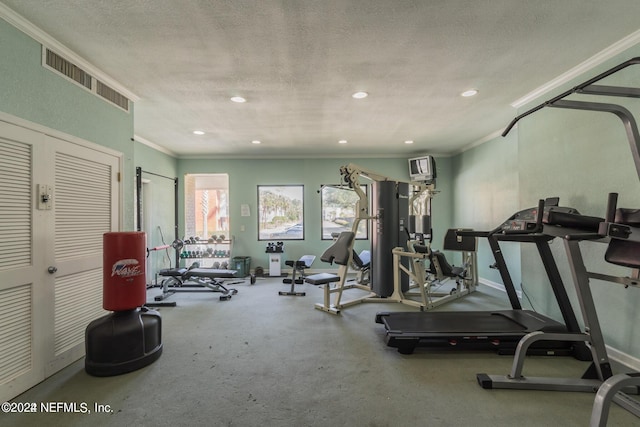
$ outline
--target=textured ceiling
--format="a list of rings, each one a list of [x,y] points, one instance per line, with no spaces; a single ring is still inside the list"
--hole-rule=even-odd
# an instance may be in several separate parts
[[[1,0],[2,2],[140,97],[134,111],[135,135],[182,156],[207,155],[232,156],[327,156],[440,154],[453,153],[505,127],[517,113],[510,104],[639,29],[640,3],[636,0],[275,0]],[[458,94],[472,87],[480,91],[476,97],[464,98]],[[361,100],[351,98],[352,92],[366,90],[371,96]],[[237,94],[249,101],[239,105],[228,100]],[[191,134],[195,128],[207,132],[202,137]],[[250,144],[258,138],[260,145]]]

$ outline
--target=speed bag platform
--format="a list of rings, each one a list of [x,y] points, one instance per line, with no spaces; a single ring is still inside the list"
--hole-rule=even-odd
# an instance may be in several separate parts
[[[86,329],[85,334],[86,355],[85,360],[85,369],[88,374],[96,376],[114,376],[130,372],[146,366],[157,360],[162,353],[161,328],[161,315],[156,311],[143,307],[132,310],[115,312],[92,321]]]

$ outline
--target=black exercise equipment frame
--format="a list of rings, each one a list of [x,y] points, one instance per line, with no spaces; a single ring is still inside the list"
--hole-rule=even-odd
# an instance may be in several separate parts
[[[574,93],[592,95],[634,98],[640,98],[640,88],[597,85],[595,83],[632,65],[640,65],[640,57],[635,57],[624,62],[542,103],[530,109],[514,118],[505,129],[502,134],[503,138],[507,135],[519,120],[536,112],[546,107],[560,108],[612,113],[620,118],[624,125],[638,176],[640,180],[640,135],[637,124],[632,114],[628,109],[616,104],[567,100],[563,99]]]
[[[145,171],[140,167],[136,167],[136,231],[142,231],[142,174],[144,173],[173,181],[174,187],[174,242],[179,240],[178,227],[178,178],[173,176],[173,178],[152,172]],[[147,302],[144,306],[153,307],[174,307],[178,304],[174,302]],[[175,245],[175,268],[179,269],[180,253],[180,248]]]

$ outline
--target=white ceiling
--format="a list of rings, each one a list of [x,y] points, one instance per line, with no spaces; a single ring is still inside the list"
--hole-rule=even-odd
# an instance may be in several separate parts
[[[185,157],[200,155],[270,157],[307,156],[373,156],[453,153],[504,128],[517,113],[512,103],[638,30],[639,0],[142,0],[0,0],[0,1],[114,79],[140,98],[134,105],[135,135]],[[474,98],[462,98],[459,94],[470,87],[480,90]],[[369,98],[354,100],[350,94],[360,90],[369,92]],[[243,104],[230,103],[229,98],[238,94],[249,100]],[[191,134],[197,129],[207,132],[202,137]],[[250,144],[258,138],[260,145]]]

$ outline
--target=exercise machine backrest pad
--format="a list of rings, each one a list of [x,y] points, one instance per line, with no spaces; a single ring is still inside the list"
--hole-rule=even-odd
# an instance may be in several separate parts
[[[368,268],[370,264],[370,258],[371,260],[370,252],[366,250],[362,250],[358,255],[354,250],[353,253],[353,261],[354,263],[359,269]]]
[[[577,211],[567,212],[552,210],[548,210],[542,220],[544,224],[561,226],[566,228],[570,228],[580,230],[587,232],[597,232],[600,223],[604,221],[604,218],[582,215],[580,215]]]
[[[605,260],[610,263],[636,269],[640,267],[640,242],[630,241],[626,240],[612,239],[609,243],[605,255]]]
[[[351,253],[350,254],[352,243],[355,237],[355,233],[346,231],[345,232],[341,232],[336,241],[322,254],[321,259],[323,261],[331,264],[334,262],[339,265],[347,265],[349,261]]]
[[[640,226],[640,209],[635,209],[620,208],[616,209],[614,222],[636,227]]]

